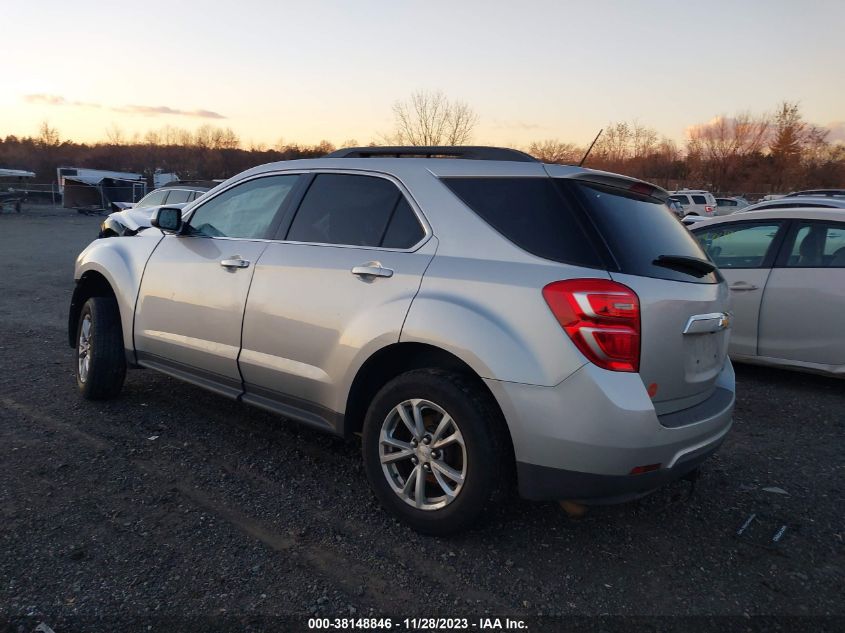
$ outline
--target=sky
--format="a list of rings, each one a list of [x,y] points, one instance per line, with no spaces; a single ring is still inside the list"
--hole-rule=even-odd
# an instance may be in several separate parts
[[[105,139],[109,128],[118,127],[128,136],[168,125],[191,129],[207,124],[234,129],[245,145],[283,141],[313,144],[325,139],[338,145],[352,138],[364,144],[392,132],[392,105],[419,90],[438,90],[471,106],[479,116],[473,142],[522,147],[536,140],[555,139],[585,144],[609,121],[636,121],[680,142],[689,126],[741,111],[772,112],[782,100],[798,101],[807,121],[834,128],[833,138],[845,139],[844,2],[840,0],[635,0],[546,1],[452,0],[311,0],[165,1],[9,0],[2,9],[3,34],[0,40],[0,135],[35,135],[45,119],[65,138],[91,142]]]

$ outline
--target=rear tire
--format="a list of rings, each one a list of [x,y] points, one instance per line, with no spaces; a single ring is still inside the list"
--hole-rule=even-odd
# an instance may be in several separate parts
[[[487,393],[461,375],[434,369],[410,371],[392,380],[380,390],[371,403],[364,422],[362,447],[365,469],[373,491],[383,507],[392,515],[419,532],[432,535],[446,535],[465,529],[478,520],[507,487],[507,474],[511,472],[510,457],[501,414]],[[421,475],[422,483],[418,486],[417,475]]]
[[[96,400],[109,399],[115,397],[119,394],[125,379],[126,363],[119,312],[116,300],[112,297],[91,297],[84,304],[80,314],[77,330],[77,353],[76,374],[77,384],[80,394],[87,399]]]

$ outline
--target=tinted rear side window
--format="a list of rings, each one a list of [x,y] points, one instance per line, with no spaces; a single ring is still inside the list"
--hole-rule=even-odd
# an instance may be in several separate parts
[[[678,270],[655,265],[654,261],[661,255],[692,257],[707,261],[707,257],[697,241],[662,202],[654,198],[640,195],[621,189],[557,178],[558,186],[565,190],[571,190],[581,199],[588,213],[606,242],[621,271],[627,274],[696,283],[716,283],[719,279],[712,273],[699,278]]]
[[[695,204],[707,204],[706,198],[703,196],[698,195],[694,195],[693,194],[692,199]]]
[[[408,249],[413,246],[424,237],[424,231],[417,218],[406,199],[401,196],[388,226],[381,245],[386,248]]]
[[[443,182],[471,209],[506,238],[521,248],[537,256],[560,262],[591,267],[603,267],[599,257],[579,222],[572,204],[563,198],[550,178],[514,177],[491,177],[487,178],[444,178]]]
[[[192,192],[185,190],[170,190],[166,202],[167,204],[171,204],[184,203],[189,201]]]
[[[386,179],[377,177],[340,174],[318,174],[309,188],[298,210],[287,235],[287,240],[291,241],[360,246],[379,246],[402,195],[395,185]]]

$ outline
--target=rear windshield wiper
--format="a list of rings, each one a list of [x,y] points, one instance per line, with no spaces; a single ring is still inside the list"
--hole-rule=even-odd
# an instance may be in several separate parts
[[[712,262],[694,257],[677,255],[660,255],[652,262],[654,265],[676,270],[699,278],[711,273],[716,270],[716,266]]]

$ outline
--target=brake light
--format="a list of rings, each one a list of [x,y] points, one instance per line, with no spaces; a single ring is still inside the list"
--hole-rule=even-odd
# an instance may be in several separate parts
[[[638,297],[634,291],[619,283],[604,279],[575,279],[549,283],[542,289],[543,296],[555,317],[573,342],[589,361],[602,368],[614,371],[637,372],[639,368],[640,354],[640,309]]]
[[[707,205],[706,207],[705,205],[705,212],[709,214],[712,214],[714,211],[714,207],[712,206]]]

